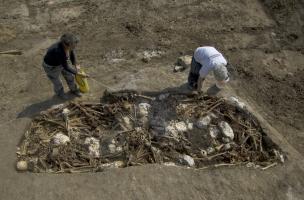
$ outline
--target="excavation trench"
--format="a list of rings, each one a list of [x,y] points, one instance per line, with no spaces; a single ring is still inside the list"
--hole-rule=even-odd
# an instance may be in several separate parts
[[[42,112],[33,119],[20,144],[17,151],[17,170],[45,173],[62,173],[97,172],[112,168],[120,168],[150,164],[158,164],[170,166],[179,166],[191,168],[205,168],[221,166],[243,165],[262,169],[266,169],[284,161],[284,155],[280,149],[267,135],[260,125],[259,121],[246,109],[246,105],[234,98],[227,99],[205,96],[196,96],[180,93],[140,93],[133,91],[121,91],[112,93],[106,92],[99,103],[80,103],[74,102],[58,105]]]

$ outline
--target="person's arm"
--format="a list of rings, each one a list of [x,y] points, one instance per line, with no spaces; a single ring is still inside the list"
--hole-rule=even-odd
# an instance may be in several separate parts
[[[209,66],[202,66],[202,67],[199,72],[199,76],[197,90],[199,92],[201,92],[202,88],[203,82],[211,69]]]
[[[76,59],[76,55],[74,51],[72,50],[70,53],[70,58],[71,62],[75,67],[77,64]]]
[[[65,55],[62,61],[62,65],[65,70],[75,75],[77,74],[77,70],[69,66],[65,57]]]

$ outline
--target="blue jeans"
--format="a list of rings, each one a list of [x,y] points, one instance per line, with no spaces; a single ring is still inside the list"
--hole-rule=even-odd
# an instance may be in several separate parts
[[[197,89],[197,85],[199,77],[199,72],[202,66],[201,64],[195,61],[194,57],[192,57],[191,66],[190,71],[188,77],[188,82],[189,86],[195,89]]]
[[[64,69],[62,66],[50,66],[43,62],[43,64],[42,65],[47,75],[47,76],[52,83],[53,85],[53,89],[56,95],[60,95],[59,96],[64,94],[64,90],[61,79],[60,78],[60,74],[62,74],[67,83],[68,86],[71,91],[75,91],[77,90],[77,86],[75,82],[75,79],[74,74],[71,73],[65,70]]]

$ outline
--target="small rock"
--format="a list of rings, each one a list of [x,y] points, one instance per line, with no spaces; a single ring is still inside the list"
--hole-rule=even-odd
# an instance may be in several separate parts
[[[180,132],[186,132],[188,129],[187,124],[186,126],[185,122],[181,121],[182,122],[177,122],[175,125],[177,131]]]
[[[215,139],[217,138],[220,132],[220,130],[216,127],[210,127],[209,129],[209,133],[212,138]]]
[[[121,146],[117,146],[119,147],[116,147],[116,151],[118,152],[122,152],[122,150],[123,150]]]
[[[215,149],[212,147],[208,147],[207,150],[206,150],[208,155],[209,155],[215,152]]]
[[[50,110],[57,109],[61,109],[66,105],[62,104],[56,104],[58,105],[53,105],[50,109]]]
[[[187,165],[189,165],[191,167],[195,165],[194,159],[190,156],[186,155],[182,155],[184,156],[182,157],[185,162],[186,160]]]
[[[210,123],[212,119],[211,118],[208,114],[207,116],[201,118],[200,117],[196,123],[196,126],[201,129],[206,129]]]
[[[252,162],[248,162],[246,165],[246,167],[250,168],[255,166],[256,165]]]
[[[293,77],[295,75],[291,72],[288,72],[286,76],[289,77]]]
[[[235,97],[231,96],[233,97],[230,97],[227,99],[228,103],[229,103],[241,109],[245,109],[246,107],[245,103],[244,103],[240,101]]]
[[[99,167],[104,168],[123,168],[125,165],[126,164],[122,161],[113,161],[115,162],[107,163],[99,165]]]
[[[173,72],[180,72],[185,70],[186,68],[184,66],[180,66],[176,65],[175,67],[174,65]]]
[[[228,123],[224,121],[221,121],[219,124],[219,126],[223,135],[231,139],[232,141],[234,138],[234,134],[232,129]]]
[[[63,115],[67,116],[70,112],[71,111],[67,108],[64,108],[62,112]]]
[[[109,143],[108,148],[110,152],[111,153],[115,153],[116,151],[116,145],[112,144],[110,144]]]
[[[142,127],[135,127],[135,131],[137,132],[141,132],[143,130]]]
[[[122,105],[124,109],[129,110],[133,109],[132,108],[132,104],[130,104],[130,103],[126,101],[122,103],[124,104]]]
[[[138,105],[139,109],[139,115],[143,117],[144,116],[148,116],[149,112],[149,110],[151,107],[151,105],[147,103],[141,103]]]
[[[168,135],[169,135],[175,138],[178,138],[178,134],[179,135],[177,130],[176,129],[174,125],[169,124],[169,125],[165,127],[165,134]]]
[[[149,57],[143,57],[142,60],[144,63],[147,63],[151,61],[151,58]]]
[[[164,162],[163,165],[168,166],[176,166],[176,164],[172,162]]]
[[[93,137],[86,137],[84,145],[85,144],[88,146],[89,154],[91,157],[97,158],[100,157],[100,145],[99,140]]]
[[[178,65],[184,67],[186,70],[186,68],[190,68],[191,63],[192,59],[192,56],[186,55],[184,56],[182,56],[178,58],[177,63]]]
[[[53,136],[53,143],[56,145],[64,145],[68,143],[69,141],[70,143],[70,138],[62,133],[60,132]]]
[[[228,143],[224,145],[224,150],[226,151],[231,149],[232,147],[233,146],[229,143]]]
[[[169,97],[170,94],[166,93],[167,94],[163,94],[159,95],[158,99],[162,101],[163,100]]]
[[[121,168],[125,166],[125,163],[122,161],[115,161],[114,163],[114,167],[117,168]]]
[[[276,156],[278,160],[280,160],[281,163],[284,163],[285,161],[283,154],[281,154],[278,150],[274,150],[275,156]]]
[[[193,123],[189,123],[191,122],[187,123],[187,126],[188,130],[193,130]]]
[[[126,128],[129,130],[133,129],[133,128],[130,118],[126,116],[125,116],[121,119],[123,119],[123,122]]]
[[[231,141],[230,138],[224,137],[223,136],[222,141],[225,143],[229,143]]]
[[[178,138],[179,134],[182,133],[186,132],[188,130],[188,126],[185,122],[181,121],[179,122],[171,121],[168,123],[170,124],[165,127],[165,133],[168,135],[172,136],[176,138]]]
[[[16,166],[18,171],[26,171],[28,169],[28,165],[27,161],[23,160],[19,160],[21,161],[18,161]]]

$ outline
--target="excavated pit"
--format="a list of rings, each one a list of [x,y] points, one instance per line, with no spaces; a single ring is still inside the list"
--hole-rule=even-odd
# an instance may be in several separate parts
[[[266,169],[284,161],[284,157],[279,147],[265,133],[256,117],[247,110],[246,105],[234,98],[225,99],[221,98],[178,93],[138,93],[134,91],[120,91],[110,93],[106,91],[99,104],[72,102],[55,106],[43,112],[32,121],[21,142],[17,152],[17,169],[21,171],[56,173],[98,172],[111,168],[118,168],[156,163],[169,166],[182,166],[192,168],[205,168],[221,166],[244,165],[257,168]]]

